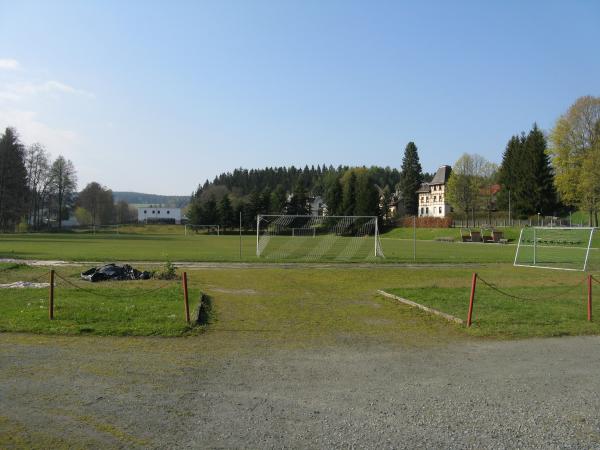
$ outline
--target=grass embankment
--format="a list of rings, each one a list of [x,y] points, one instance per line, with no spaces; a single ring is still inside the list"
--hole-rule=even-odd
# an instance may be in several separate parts
[[[560,272],[537,269],[503,268],[497,271],[481,270],[479,275],[504,293],[492,289],[479,279],[477,284],[473,315],[473,324],[471,328],[464,328],[465,332],[472,335],[498,337],[522,337],[600,334],[600,322],[587,322],[587,289],[584,281],[585,275],[581,273]],[[466,320],[468,311],[470,288],[470,279],[465,272],[465,278],[459,287],[438,281],[426,286],[411,286],[389,289],[385,291]],[[521,298],[511,298],[503,293]]]
[[[27,332],[55,334],[141,335],[152,335],[175,336],[202,332],[203,326],[190,326],[185,322],[181,283],[177,280],[172,281],[156,280],[91,283],[79,280],[79,271],[71,269],[57,271],[65,278],[83,289],[77,289],[57,277],[56,281],[54,305],[54,320],[48,320],[49,288],[0,289],[0,331]],[[29,268],[28,266],[0,264],[0,283],[35,280],[39,282],[49,282],[49,274],[46,268]],[[198,304],[201,290],[192,286],[189,291],[190,307],[192,311]]]

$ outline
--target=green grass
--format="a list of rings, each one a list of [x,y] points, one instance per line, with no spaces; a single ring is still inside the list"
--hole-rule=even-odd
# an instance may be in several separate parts
[[[456,241],[461,241],[461,228],[418,228],[414,230],[412,228],[398,227],[399,228],[394,228],[382,234],[382,238],[408,239],[412,240],[415,231],[416,231],[416,240],[434,240],[438,238],[450,238]],[[504,238],[508,239],[512,242],[517,242],[521,228],[509,227],[497,228],[504,233]],[[473,228],[473,230],[480,230],[480,228]]]
[[[47,289],[3,290],[0,302],[0,330],[55,334],[148,335],[179,336],[207,331],[216,334],[210,345],[220,345],[219,333],[240,333],[238,339],[255,339],[258,345],[320,345],[331,342],[359,342],[373,339],[400,343],[423,344],[473,336],[512,338],[600,333],[600,326],[586,321],[585,293],[583,284],[558,299],[548,299],[581,282],[585,274],[522,268],[499,264],[477,268],[480,276],[513,294],[536,299],[528,301],[503,298],[479,282],[474,311],[474,327],[468,329],[376,294],[377,289],[387,290],[462,318],[466,318],[472,269],[457,267],[393,267],[389,266],[312,268],[308,267],[217,268],[188,271],[193,308],[201,290],[213,298],[213,312],[209,325],[190,329],[183,320],[183,302],[179,284],[146,296],[134,298],[115,298],[160,286],[161,282],[121,282],[92,284],[76,281],[79,285],[116,297],[108,299],[77,291],[61,284],[56,288],[56,319],[50,322],[47,317]],[[30,279],[43,275],[48,269],[18,266],[0,273],[0,283]],[[58,273],[75,282],[80,268],[58,269]]]
[[[59,278],[56,278],[54,320],[48,320],[49,288],[2,289],[1,293],[0,308],[0,331],[27,332],[54,334],[142,335],[178,336],[202,331],[204,327],[200,326],[191,327],[185,322],[182,289],[179,281],[168,282],[157,280],[89,283],[78,280],[78,271],[68,270],[59,271],[61,275],[84,290],[77,289],[67,284]],[[28,267],[3,265],[0,269],[0,282],[23,281],[41,278],[40,282],[49,282],[48,270],[43,268],[32,269]],[[189,293],[191,311],[198,305],[200,290],[193,286]],[[162,286],[166,287],[153,292],[148,292]]]
[[[125,229],[118,235],[111,233],[90,234],[77,232],[67,233],[0,234],[0,258],[82,261],[141,261],[158,262],[162,261],[249,262],[277,262],[282,260],[296,262],[306,262],[309,244],[321,241],[307,238],[307,245],[298,245],[302,238],[273,240],[265,257],[256,258],[256,236],[244,234],[241,241],[242,258],[240,259],[240,237],[233,235],[183,235],[180,225],[151,225]],[[380,263],[509,263],[514,259],[515,245],[490,244],[434,241],[438,237],[458,237],[459,229],[417,229],[416,260],[413,260],[412,229],[398,228],[382,235],[381,243],[386,258],[374,260],[371,256],[369,240],[365,239],[364,244],[356,254],[347,254],[340,250],[344,245],[343,241],[322,257],[320,261],[339,262],[374,261]],[[593,251],[591,266],[600,268],[600,252]],[[518,229],[505,229],[505,235],[511,239],[517,239]],[[283,259],[277,257],[277,247],[290,257]],[[593,242],[593,247],[600,247],[600,233]]]
[[[473,326],[464,330],[471,335],[499,337],[523,337],[600,334],[600,322],[587,322],[587,290],[583,282],[584,274],[568,274],[536,269],[513,269],[517,272],[502,270],[502,274],[486,272],[484,278],[506,293],[523,299],[512,298],[501,293],[478,281],[473,312]],[[460,287],[445,286],[441,284],[432,286],[393,288],[386,291],[455,316],[466,321],[469,302],[470,288],[467,283]],[[527,278],[522,276],[529,273]]]
[[[175,235],[123,234],[119,235],[59,234],[2,234],[0,238],[0,258],[82,261],[203,261],[224,262],[239,261],[239,237],[229,235],[217,236],[195,235],[189,236]],[[417,246],[417,260],[423,262],[510,262],[514,256],[514,247],[491,244],[444,243],[433,241],[418,241]],[[386,258],[379,262],[412,262],[412,241],[382,238],[382,245]],[[255,257],[256,238],[252,236],[242,236],[242,261],[251,262],[268,262],[277,260]],[[295,260],[302,261],[300,256]]]

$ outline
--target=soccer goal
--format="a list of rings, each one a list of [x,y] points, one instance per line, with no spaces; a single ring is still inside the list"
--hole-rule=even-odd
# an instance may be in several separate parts
[[[583,271],[587,270],[594,232],[594,228],[546,227],[528,227],[521,230],[514,261],[514,266],[521,266],[563,270]]]
[[[378,220],[377,216],[317,216],[295,215],[258,215],[257,222],[256,253],[258,257],[280,260],[289,259],[308,261],[327,260],[339,261],[356,260],[366,260],[384,257],[379,235]]]
[[[220,234],[220,226],[211,224],[205,225],[207,224],[186,224],[184,230],[185,237],[186,236],[193,231],[196,234],[216,234],[218,237]]]

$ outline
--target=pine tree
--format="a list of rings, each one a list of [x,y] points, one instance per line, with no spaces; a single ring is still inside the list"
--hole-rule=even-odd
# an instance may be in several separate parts
[[[287,214],[296,215],[306,215],[310,213],[308,202],[308,198],[306,190],[302,182],[299,180],[296,185],[287,207]]]
[[[225,229],[233,227],[234,221],[234,213],[231,202],[228,195],[226,193],[222,198],[219,204],[218,213],[220,225]]]
[[[510,138],[504,151],[501,165],[499,171],[499,182],[501,189],[497,197],[497,204],[499,208],[508,209],[510,196],[511,209],[517,211],[518,209],[516,200],[519,181],[520,163],[520,159],[523,155],[524,136],[515,135]]]
[[[327,206],[328,215],[343,215],[342,204],[342,190],[340,177],[334,173],[328,174],[328,176],[325,188],[325,202]]]
[[[361,172],[356,179],[356,199],[353,214],[359,216],[374,216],[379,214],[379,193],[371,177],[368,172]]]
[[[0,138],[0,230],[13,231],[15,227],[27,210],[26,195],[27,195],[26,172],[24,160],[24,149],[14,129],[10,128],[6,128],[5,132]]]
[[[557,196],[554,184],[554,176],[547,150],[547,142],[543,133],[535,124],[529,133],[511,137],[504,153],[499,175],[499,181],[502,186],[499,202],[500,207],[508,208],[508,197],[510,191],[511,209],[518,215],[525,216],[540,213],[547,215],[554,213],[557,206]]]
[[[354,172],[355,171],[351,171],[343,186],[342,203],[342,207],[343,215],[352,216],[354,213],[356,201],[356,176]]]
[[[417,191],[423,182],[422,168],[419,161],[418,151],[416,145],[411,141],[406,146],[402,163],[402,168],[399,185],[403,198],[404,207],[407,214],[415,215],[418,211],[418,196]]]
[[[557,197],[554,182],[554,176],[549,157],[547,153],[547,140],[542,132],[535,123],[533,127],[528,135],[525,142],[525,147],[529,162],[530,172],[527,177],[530,181],[530,204],[532,208],[531,213],[535,213],[539,212],[545,215],[554,214],[557,204]]]
[[[276,214],[281,214],[285,207],[286,201],[286,194],[285,190],[281,184],[278,184],[274,191],[272,192],[270,196],[269,209],[271,213]]]
[[[217,203],[214,196],[211,196],[204,206],[203,211],[203,216],[202,218],[205,225],[212,225],[217,224],[219,219],[218,214]]]

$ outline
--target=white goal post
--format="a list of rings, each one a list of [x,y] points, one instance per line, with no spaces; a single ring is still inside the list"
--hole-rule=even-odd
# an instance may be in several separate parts
[[[378,216],[322,216],[300,215],[257,215],[256,253],[257,257],[273,259],[291,259],[305,261],[328,260],[340,261],[376,259],[385,257],[380,242]]]
[[[216,230],[217,237],[218,236],[220,236],[220,226],[216,224],[186,224],[184,230],[185,236],[187,236],[189,231],[193,231],[197,232],[200,230],[206,230],[207,234],[212,230]]]
[[[590,251],[595,229],[590,227],[526,227],[521,230],[514,260],[514,266],[543,268],[548,269],[578,271],[586,271],[589,264]]]

